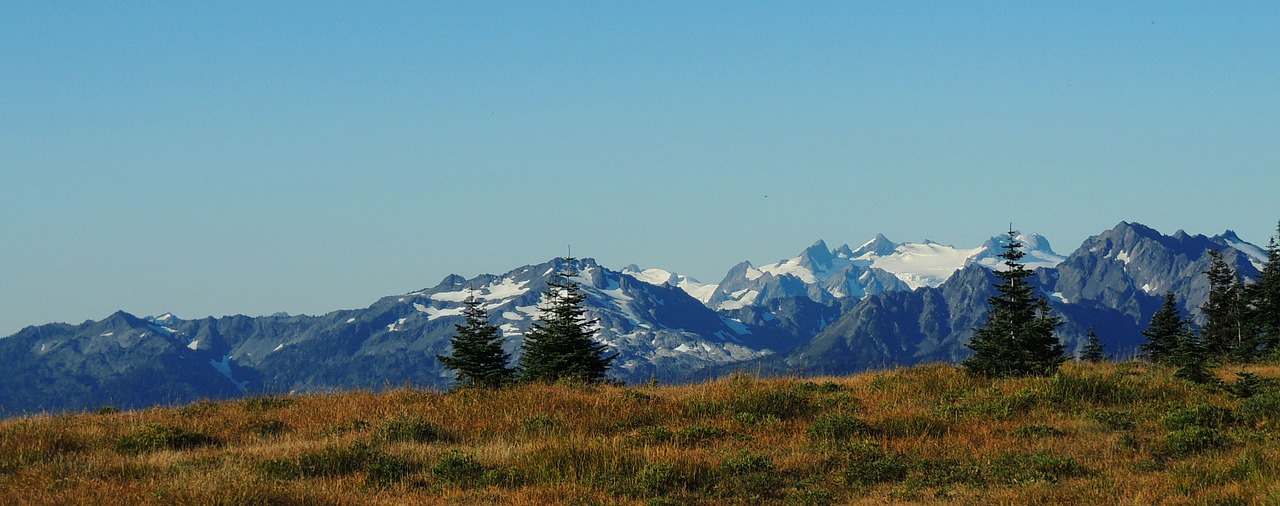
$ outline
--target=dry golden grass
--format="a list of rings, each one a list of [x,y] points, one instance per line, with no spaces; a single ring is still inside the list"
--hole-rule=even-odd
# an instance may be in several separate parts
[[[495,391],[467,390],[444,394],[410,389],[212,402],[134,412],[69,414],[0,420],[0,502],[23,504],[813,504],[977,503],[1003,504],[1280,504],[1280,365],[1221,368],[1219,376],[1229,382],[1243,369],[1266,379],[1245,399],[1223,387],[1195,386],[1174,378],[1168,369],[1138,363],[1067,365],[1055,377],[992,380],[972,377],[949,365],[933,365],[843,377],[759,379],[740,375],[708,383],[680,386],[527,385]]]

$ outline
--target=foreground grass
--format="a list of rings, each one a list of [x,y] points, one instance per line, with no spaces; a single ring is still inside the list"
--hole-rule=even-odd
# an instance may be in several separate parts
[[[293,397],[270,397],[131,412],[97,412],[0,421],[0,487],[7,502],[77,504],[875,504],[890,502],[1031,504],[1280,504],[1280,386],[1280,367],[1253,367],[1261,382],[1245,393],[1195,386],[1173,378],[1169,370],[1137,363],[1093,365],[1068,365],[1055,377],[999,380],[971,378],[952,366],[936,365],[836,378],[762,379],[740,376],[698,385],[642,387],[531,385],[496,391],[461,391],[445,394],[414,390]],[[1222,370],[1222,378],[1232,381],[1236,369]]]

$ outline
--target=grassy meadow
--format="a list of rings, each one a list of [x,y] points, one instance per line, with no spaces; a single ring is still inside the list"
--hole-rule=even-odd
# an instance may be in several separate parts
[[[741,375],[701,384],[673,386],[526,385],[495,391],[467,390],[444,393],[408,389],[321,395],[263,397],[120,413],[105,407],[95,412],[0,420],[0,504],[624,504],[628,505],[965,503],[971,504],[1280,504],[1280,365],[1248,366],[1260,381],[1237,381],[1236,367],[1219,370],[1226,386],[1196,386],[1173,377],[1170,369],[1140,363],[1068,364],[1053,378],[973,379],[951,365],[932,365],[844,377],[760,379]]]

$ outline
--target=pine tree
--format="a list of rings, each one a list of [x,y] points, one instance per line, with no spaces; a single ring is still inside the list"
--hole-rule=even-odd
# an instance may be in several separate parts
[[[1091,363],[1098,363],[1106,360],[1104,352],[1104,348],[1100,340],[1092,326],[1090,326],[1087,343],[1083,351],[1082,360]]]
[[[503,338],[499,329],[489,323],[489,315],[481,306],[481,302],[472,295],[464,303],[465,307],[463,311],[466,323],[455,325],[457,332],[451,341],[452,356],[437,355],[437,359],[447,368],[456,371],[457,379],[461,385],[475,387],[496,387],[512,383],[515,377],[515,370],[507,365],[511,356],[501,348]]]
[[[1185,323],[1179,312],[1176,296],[1172,291],[1166,291],[1162,308],[1153,315],[1147,329],[1142,332],[1147,341],[1140,347],[1143,353],[1149,361],[1162,364],[1171,364],[1179,345],[1179,338],[1183,333]]]
[[[1178,368],[1175,372],[1175,376],[1200,384],[1209,383],[1215,379],[1210,369],[1210,359],[1208,351],[1201,337],[1183,330],[1177,338],[1177,346],[1172,355],[1171,362]]]
[[[1280,357],[1280,243],[1280,225],[1277,225],[1277,235],[1272,237],[1267,248],[1268,260],[1257,280],[1251,287],[1249,297],[1251,304],[1253,325],[1259,335],[1259,347],[1266,353]]]
[[[1201,339],[1207,353],[1214,357],[1252,358],[1252,353],[1246,349],[1245,330],[1243,323],[1241,292],[1243,287],[1236,273],[1227,263],[1218,250],[1210,250],[1211,262],[1210,268],[1206,272],[1210,286],[1210,294],[1201,309],[1206,321],[1202,328]]]
[[[565,258],[566,270],[559,272],[548,283],[548,288],[544,293],[545,305],[542,309],[542,316],[534,322],[525,336],[520,366],[522,380],[552,382],[566,379],[575,381],[594,382],[602,381],[608,368],[617,355],[604,356],[607,346],[594,339],[595,332],[592,328],[599,320],[588,318],[583,304],[585,297],[578,284],[570,279],[577,274],[574,268],[574,258]]]
[[[1024,254],[1021,250],[1022,245],[1016,238],[1017,232],[1010,229],[1002,257],[1006,268],[995,273],[1003,282],[996,285],[999,294],[988,299],[990,312],[984,327],[975,328],[975,333],[968,346],[975,353],[961,364],[971,373],[992,376],[1016,376],[1051,374],[1066,358],[1063,346],[1053,333],[1063,323],[1060,318],[1051,314],[1048,301],[1035,293],[1027,278],[1033,275],[1020,261]]]

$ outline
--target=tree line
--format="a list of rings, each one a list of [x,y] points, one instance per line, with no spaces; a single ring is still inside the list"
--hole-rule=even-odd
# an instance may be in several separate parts
[[[1143,334],[1147,341],[1141,347],[1144,358],[1152,362],[1177,367],[1176,375],[1195,382],[1211,382],[1213,377],[1209,370],[1214,364],[1230,362],[1244,363],[1267,359],[1280,359],[1280,229],[1279,225],[1267,248],[1268,260],[1258,278],[1249,284],[1227,263],[1220,251],[1210,250],[1211,265],[1205,273],[1210,285],[1209,297],[1200,308],[1204,324],[1197,326],[1192,319],[1181,315],[1175,294],[1166,291],[1162,308],[1155,313]],[[1068,359],[1063,346],[1053,333],[1064,321],[1051,312],[1047,301],[1027,281],[1034,274],[1020,261],[1023,256],[1016,232],[1011,229],[1001,256],[1006,268],[995,273],[1001,280],[996,286],[998,294],[988,299],[989,315],[984,325],[974,329],[974,335],[967,346],[975,352],[961,364],[970,373],[988,376],[1049,375]],[[1082,360],[1100,361],[1106,358],[1100,340],[1091,327]]]

